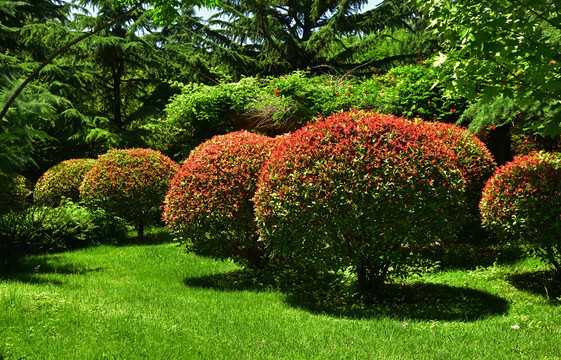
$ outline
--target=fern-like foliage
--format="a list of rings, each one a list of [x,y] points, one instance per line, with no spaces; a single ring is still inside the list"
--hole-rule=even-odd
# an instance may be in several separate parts
[[[358,13],[367,0],[311,0],[301,1],[287,0],[281,1],[259,0],[248,1],[222,0],[219,7],[220,11],[210,19],[209,24],[213,30],[210,36],[216,48],[234,50],[251,50],[248,55],[253,56],[253,64],[254,73],[281,74],[296,70],[328,65],[338,69],[351,69],[362,63],[356,53],[363,53],[367,48],[362,40],[370,34],[380,34],[385,28],[414,30],[415,24],[413,20],[419,16],[412,10],[410,0],[386,0],[379,6],[364,13]],[[345,41],[350,35],[361,44],[359,45]]]

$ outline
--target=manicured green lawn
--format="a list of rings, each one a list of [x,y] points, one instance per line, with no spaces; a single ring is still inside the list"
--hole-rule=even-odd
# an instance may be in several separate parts
[[[21,265],[0,271],[0,359],[114,359],[465,359],[561,359],[561,302],[550,297],[559,296],[558,288],[548,288],[549,299],[535,291],[545,291],[539,282],[545,277],[535,269],[541,265],[532,260],[469,270],[449,270],[409,279],[407,284],[389,286],[387,299],[370,306],[346,303],[342,300],[311,303],[249,281],[237,281],[244,273],[238,272],[228,276],[221,274],[238,269],[232,263],[215,261],[184,253],[173,244],[105,246],[58,254],[25,258]]]

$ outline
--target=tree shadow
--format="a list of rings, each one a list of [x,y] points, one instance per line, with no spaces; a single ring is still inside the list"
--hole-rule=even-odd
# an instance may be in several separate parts
[[[59,286],[62,285],[62,281],[58,280],[45,278],[44,275],[51,274],[76,275],[84,275],[91,272],[101,271],[102,267],[94,268],[90,268],[75,264],[70,264],[62,261],[60,256],[56,255],[44,255],[42,256],[32,256],[5,263],[0,263],[0,280],[14,281],[32,284],[50,284]]]
[[[487,267],[497,264],[514,264],[525,256],[521,248],[502,244],[502,240],[498,239],[481,227],[481,222],[476,219],[470,219],[461,229],[458,233],[455,241],[447,242],[429,247],[422,251],[423,258],[424,257],[432,262],[439,262],[441,269],[458,270],[470,270],[479,267]]]
[[[137,236],[130,236],[123,238],[112,239],[106,242],[104,242],[101,244],[114,246],[118,247],[133,246],[154,245],[158,245],[168,243],[172,243],[174,240],[172,235],[164,228],[153,228],[148,230],[148,232],[145,236],[141,238]]]
[[[518,289],[538,295],[539,295],[550,301],[551,304],[556,305],[561,305],[561,276],[554,271],[549,270],[547,271],[539,271],[519,273],[511,275],[508,280],[510,283]]]
[[[258,272],[243,269],[229,272],[203,276],[186,278],[184,282],[188,287],[211,289],[218,291],[256,291],[277,290],[285,294],[287,304],[315,314],[326,314],[332,316],[358,319],[387,317],[401,319],[472,322],[490,316],[498,316],[508,313],[509,303],[503,298],[481,291],[468,288],[436,284],[387,284],[375,298],[366,301],[356,293],[354,284],[341,282],[334,286],[321,281],[306,288],[299,283],[292,286],[279,286],[273,277],[264,280]]]
[[[322,297],[291,294],[287,296],[288,303],[295,307],[301,308],[314,313],[357,319],[387,317],[399,319],[405,319],[472,322],[490,316],[499,316],[507,313],[509,309],[509,303],[503,298],[481,291],[464,287],[456,287],[438,284],[417,283],[413,284],[386,284],[383,290],[372,299],[366,301],[355,295],[348,295],[336,296],[326,295]]]
[[[202,276],[200,277],[189,277],[184,280],[184,285],[194,288],[211,289],[219,291],[233,292],[240,291],[266,291],[275,288],[273,281],[269,281],[265,278],[259,275],[259,273],[248,269],[241,269],[224,273],[220,273]]]
[[[423,253],[423,257],[440,264],[440,268],[450,270],[472,270],[478,267],[488,267],[497,264],[514,264],[525,256],[521,248],[513,247],[491,246],[475,246],[468,243],[466,244],[458,243],[456,244],[449,244],[445,246],[435,246],[425,250]]]

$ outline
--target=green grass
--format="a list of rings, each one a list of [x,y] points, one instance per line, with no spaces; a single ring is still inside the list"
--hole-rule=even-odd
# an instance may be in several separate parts
[[[15,265],[0,269],[0,359],[364,359],[561,359],[561,303],[554,297],[561,295],[559,284],[548,278],[549,274],[539,262],[531,260],[436,272],[388,286],[383,299],[370,306],[344,297],[329,296],[306,298],[284,294],[260,283],[248,273],[227,262],[219,262],[185,253],[172,244],[146,244],[119,246],[103,246],[58,254],[27,257]]]

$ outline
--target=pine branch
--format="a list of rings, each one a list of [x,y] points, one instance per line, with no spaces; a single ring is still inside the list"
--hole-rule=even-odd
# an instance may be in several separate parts
[[[144,0],[139,2],[129,10],[121,15],[111,20],[99,27],[69,42],[54,53],[31,73],[25,80],[14,92],[3,108],[0,114],[0,121],[4,118],[10,107],[23,90],[40,72],[44,68],[54,60],[59,55],[71,47],[85,39],[98,33],[123,20],[137,10],[143,4]]]

